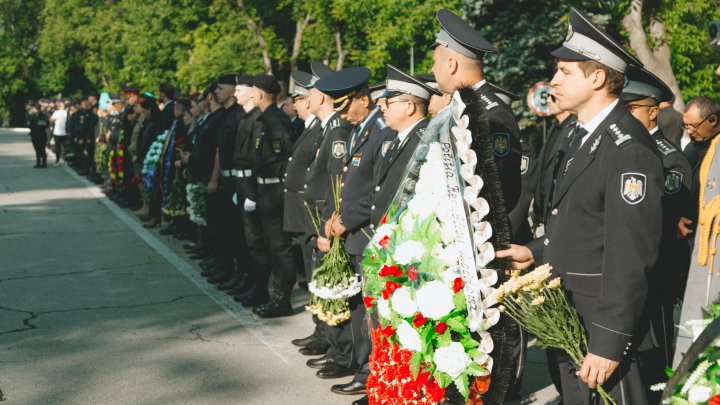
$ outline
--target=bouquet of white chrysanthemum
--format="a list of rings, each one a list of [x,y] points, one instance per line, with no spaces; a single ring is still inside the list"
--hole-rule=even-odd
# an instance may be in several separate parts
[[[197,183],[189,183],[186,187],[186,196],[188,204],[187,208],[187,212],[191,221],[200,225],[206,225],[206,220],[205,218],[207,209],[206,202],[206,188],[203,184]]]
[[[582,365],[588,345],[585,329],[576,310],[570,303],[561,285],[561,281],[559,277],[552,278],[551,265],[545,264],[522,276],[516,271],[509,280],[502,284],[496,291],[496,300],[501,303],[500,310],[515,320],[527,331],[536,336],[541,347],[552,347],[565,351],[579,369]],[[614,400],[599,384],[597,390],[603,400],[603,404],[617,404]]]
[[[313,271],[312,279],[308,284],[311,295],[311,303],[306,308],[321,320],[331,326],[335,326],[351,318],[348,299],[360,292],[362,287],[358,275],[353,271],[350,259],[345,249],[344,242],[338,237],[333,237],[331,249],[321,260],[321,265]],[[340,203],[340,190],[341,184],[340,175],[331,181],[335,207],[339,211]],[[316,230],[316,234],[320,234],[320,222],[317,213],[313,213],[307,208]]]

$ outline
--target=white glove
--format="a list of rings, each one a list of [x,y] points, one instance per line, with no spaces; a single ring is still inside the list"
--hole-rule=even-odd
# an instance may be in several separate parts
[[[256,209],[256,202],[253,201],[248,199],[245,199],[244,206],[244,210],[249,213],[255,211]]]
[[[234,193],[232,197],[232,201],[233,205],[237,206],[238,204],[238,202],[237,193]]]

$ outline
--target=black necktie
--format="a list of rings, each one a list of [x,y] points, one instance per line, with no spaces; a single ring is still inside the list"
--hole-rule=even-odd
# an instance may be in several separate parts
[[[564,163],[563,173],[563,177],[564,177],[573,160],[578,156],[582,145],[582,138],[588,134],[588,131],[584,128],[578,125],[575,130],[571,142],[569,146],[568,156]]]

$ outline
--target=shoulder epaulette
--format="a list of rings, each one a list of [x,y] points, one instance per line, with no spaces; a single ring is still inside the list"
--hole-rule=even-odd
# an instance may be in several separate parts
[[[658,149],[662,154],[666,156],[677,151],[677,149],[671,144],[665,140],[661,138],[656,138],[655,141],[657,145]]]
[[[386,123],[382,117],[379,117],[376,121],[375,123],[378,128],[382,130],[383,130],[388,127]]]
[[[629,143],[632,139],[631,135],[625,133],[619,128],[617,124],[611,124],[608,131],[613,138],[616,145],[621,147]]]
[[[480,94],[480,98],[485,109],[489,111],[490,110],[500,105],[499,102],[495,101],[491,99],[485,94]]]

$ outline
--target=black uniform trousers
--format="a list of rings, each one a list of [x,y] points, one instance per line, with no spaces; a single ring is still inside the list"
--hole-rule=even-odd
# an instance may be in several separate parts
[[[244,207],[245,199],[256,200],[255,190],[257,186],[254,178],[237,178],[236,183],[236,189],[238,205],[241,217],[245,243],[247,247],[247,273],[254,289],[261,291],[267,292],[269,278],[268,257],[267,248],[263,240],[262,227],[257,209],[251,212],[245,212]]]
[[[233,204],[232,198],[235,193],[235,176],[226,176],[220,178],[218,188],[215,211],[217,216],[215,229],[217,238],[216,242],[217,262],[221,271],[235,272],[235,259],[238,258],[238,267],[247,268],[246,252],[243,225],[239,208]]]
[[[47,157],[45,148],[47,141],[47,135],[44,133],[31,136],[31,140],[35,151],[37,163],[40,164],[46,161]]]
[[[283,229],[283,222],[284,186],[281,182],[273,184],[258,184],[257,189],[258,198],[256,211],[261,229],[262,240],[267,248],[266,254],[255,258],[261,269],[271,269],[274,281],[274,287],[276,294],[290,295],[296,281],[295,261],[292,252],[292,247],[290,237]],[[265,271],[265,285],[271,272]]]

